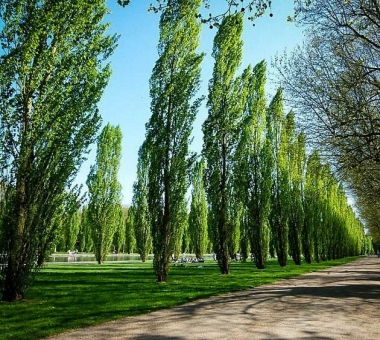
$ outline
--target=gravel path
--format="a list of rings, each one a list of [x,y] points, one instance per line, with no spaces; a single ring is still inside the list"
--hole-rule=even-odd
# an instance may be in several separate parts
[[[103,340],[125,339],[150,340],[215,339],[219,340],[264,339],[380,339],[380,257],[367,257],[348,264],[308,274],[241,292],[196,301],[173,308],[135,317],[130,317],[75,331],[62,334],[50,340],[74,339]]]

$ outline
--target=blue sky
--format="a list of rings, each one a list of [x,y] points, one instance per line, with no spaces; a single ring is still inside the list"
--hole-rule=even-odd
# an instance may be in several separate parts
[[[158,30],[159,14],[147,13],[148,6],[154,0],[132,0],[130,5],[125,8],[121,8],[116,4],[116,0],[108,0],[108,6],[111,12],[107,19],[111,24],[110,32],[120,34],[119,45],[110,60],[113,70],[113,74],[100,102],[99,107],[103,120],[103,124],[119,125],[123,133],[122,154],[121,164],[119,172],[119,179],[123,189],[123,204],[130,204],[132,199],[132,187],[136,177],[137,152],[145,137],[145,125],[150,115],[149,79],[157,57]],[[241,70],[250,64],[253,66],[265,58],[269,67],[272,59],[277,53],[282,55],[285,50],[291,51],[297,44],[302,42],[302,30],[294,24],[286,21],[287,16],[293,14],[293,0],[275,0],[272,6],[273,18],[267,12],[263,17],[256,20],[254,28],[250,21],[246,20],[243,36],[244,43]],[[204,25],[202,30],[200,51],[207,53],[202,66],[202,83],[199,95],[207,95],[207,86],[212,74],[213,62],[211,55],[214,37],[216,30]],[[200,152],[202,145],[202,136],[201,127],[208,114],[204,105],[200,110],[193,129],[194,140],[191,146],[192,151]],[[85,184],[90,165],[94,163],[96,145],[94,145],[88,159],[83,165],[77,179],[78,183],[84,184],[84,190],[88,190]],[[226,0],[211,0],[212,13],[221,13],[225,10]],[[267,89],[268,101],[275,90],[275,85],[268,80]]]

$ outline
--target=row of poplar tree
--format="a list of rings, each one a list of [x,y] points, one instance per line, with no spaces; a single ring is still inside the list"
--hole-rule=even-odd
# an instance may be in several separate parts
[[[231,255],[239,250],[245,258],[251,251],[258,268],[264,268],[270,250],[285,267],[289,253],[298,265],[302,254],[307,261],[361,254],[367,245],[363,227],[348,204],[343,189],[335,179],[327,165],[322,164],[317,152],[306,158],[304,133],[297,136],[293,112],[285,115],[281,88],[277,92],[268,106],[264,92],[266,72],[265,61],[253,67],[248,66],[240,75],[236,74],[241,64],[243,20],[242,14],[224,16],[215,36],[212,55],[215,61],[207,99],[208,116],[203,125],[203,162],[195,166],[193,197],[189,229],[197,228],[200,235],[208,234],[222,274],[229,274]],[[136,230],[144,230],[145,235],[152,235],[155,273],[158,281],[166,281],[171,255],[178,247],[186,218],[187,205],[186,197],[192,165],[197,158],[189,152],[192,126],[201,102],[196,96],[200,81],[202,54],[198,53],[200,26],[197,17],[201,0],[171,2],[161,15],[158,51],[159,56],[150,79],[151,116],[146,125],[146,138],[139,152],[138,179],[134,189],[133,207],[136,211]],[[208,201],[203,198],[202,185]]]
[[[113,203],[115,223],[111,223],[111,215],[106,215],[94,188],[105,182],[105,174],[96,175],[99,169],[93,168],[88,180],[90,196],[89,206],[82,211],[83,219],[79,243],[80,250],[90,251],[91,244],[99,262],[112,247],[118,251],[137,251],[144,262],[150,252],[154,254],[154,269],[158,281],[166,281],[172,254],[177,258],[181,252],[194,252],[198,258],[208,251],[214,251],[222,274],[229,274],[231,257],[239,251],[244,260],[252,254],[257,268],[264,269],[269,256],[277,257],[280,266],[285,266],[289,255],[297,265],[303,259],[307,262],[338,258],[366,253],[371,250],[371,241],[347,200],[343,186],[338,182],[329,166],[323,163],[317,151],[306,154],[306,134],[296,132],[294,112],[285,113],[281,88],[268,105],[265,94],[266,66],[264,60],[254,67],[248,66],[240,75],[236,74],[241,63],[243,19],[240,14],[226,16],[220,25],[214,40],[213,55],[215,62],[207,100],[208,116],[203,125],[204,143],[201,157],[190,153],[189,148],[193,123],[202,99],[194,99],[200,83],[200,70],[203,54],[198,54],[200,25],[197,19],[200,1],[183,1],[173,2],[161,15],[160,25],[159,56],[150,79],[151,107],[152,116],[146,125],[146,139],[140,149],[133,200],[127,219],[118,200]],[[103,244],[102,255],[97,254],[107,224],[114,226]],[[191,184],[192,190],[190,210],[186,193]],[[87,238],[86,228],[92,231]],[[67,243],[61,247],[73,247]],[[117,191],[114,186],[110,194]]]

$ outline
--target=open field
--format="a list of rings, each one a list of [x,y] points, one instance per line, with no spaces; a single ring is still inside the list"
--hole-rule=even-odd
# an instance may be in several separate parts
[[[109,263],[101,265],[91,264],[50,264],[38,275],[34,284],[28,291],[25,301],[11,304],[7,303],[0,303],[0,339],[20,339],[27,340],[38,339],[60,333],[69,329],[79,328],[125,317],[140,314],[181,304],[198,299],[243,290],[332,266],[347,263],[357,258],[349,258],[339,260],[295,266],[290,260],[287,267],[281,268],[275,260],[270,260],[266,270],[257,270],[252,263],[231,263],[231,275],[226,276],[220,275],[217,264],[212,261],[207,261],[203,264],[173,265],[169,274],[169,283],[156,284],[151,263]]]

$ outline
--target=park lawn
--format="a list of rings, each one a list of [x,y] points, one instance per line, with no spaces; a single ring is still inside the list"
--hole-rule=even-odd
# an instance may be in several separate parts
[[[268,283],[352,261],[358,257],[295,266],[290,259],[286,267],[280,267],[275,259],[268,261],[266,270],[257,270],[253,263],[231,263],[231,275],[221,275],[216,263],[211,260],[201,264],[172,265],[169,275],[168,283],[156,283],[151,262],[143,263],[138,262],[128,263],[84,264],[49,264],[38,274],[34,283],[28,291],[24,301],[13,303],[0,303],[0,339],[19,339],[26,340],[39,339],[72,329],[84,327],[124,317],[146,313],[155,310],[169,307],[197,299],[247,289]]]

